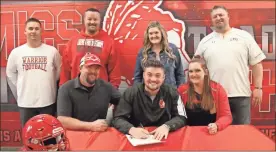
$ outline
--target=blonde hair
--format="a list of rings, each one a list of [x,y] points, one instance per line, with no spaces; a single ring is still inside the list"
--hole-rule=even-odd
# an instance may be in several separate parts
[[[173,53],[172,49],[169,46],[168,37],[166,31],[162,25],[157,21],[151,21],[148,25],[148,26],[144,34],[144,38],[143,47],[144,45],[142,52],[143,59],[142,60],[142,65],[147,61],[148,57],[147,51],[152,47],[152,45],[149,39],[149,30],[150,28],[154,28],[156,27],[160,30],[162,38],[161,39],[161,49],[163,49],[168,56],[172,59],[176,59],[176,57]]]

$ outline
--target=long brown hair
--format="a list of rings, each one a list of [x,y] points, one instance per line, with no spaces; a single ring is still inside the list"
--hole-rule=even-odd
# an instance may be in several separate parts
[[[197,55],[189,62],[192,63],[199,63],[204,71],[205,71],[203,87],[202,98],[200,104],[201,104],[201,108],[207,111],[213,109],[215,105],[214,103],[214,99],[212,94],[212,90],[210,84],[210,78],[207,67],[205,60],[201,57],[202,56]],[[189,80],[188,97],[187,106],[192,109],[193,109],[195,104],[193,101],[195,100],[196,96],[194,88],[194,86]]]
[[[144,40],[143,45],[144,47],[142,53],[143,57],[142,62],[142,66],[145,63],[148,58],[148,56],[147,52],[152,46],[152,45],[149,39],[149,34],[148,32],[150,28],[152,28],[156,27],[160,30],[162,38],[161,39],[161,49],[163,49],[168,56],[172,59],[176,59],[176,57],[173,53],[171,48],[169,46],[168,37],[166,31],[162,25],[157,21],[154,21],[150,22],[144,34]]]

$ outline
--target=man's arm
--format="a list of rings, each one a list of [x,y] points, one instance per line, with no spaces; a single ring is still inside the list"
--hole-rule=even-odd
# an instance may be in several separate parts
[[[252,100],[255,106],[258,105],[260,105],[262,101],[262,97],[263,93],[262,89],[263,73],[263,67],[261,62],[259,63],[258,63],[252,66],[253,81],[254,85],[253,95]]]
[[[56,80],[59,80],[61,67],[61,58],[60,54],[58,50],[55,50],[54,60],[54,64],[56,73],[55,72],[56,76]]]
[[[125,134],[128,134],[131,127],[135,127],[130,123],[128,121],[129,118],[130,120],[132,110],[132,106],[130,102],[131,102],[131,94],[130,96],[131,87],[124,92],[124,93],[116,109],[114,116],[113,123],[112,121],[113,126],[121,132]]]
[[[121,82],[121,78],[120,63],[120,59],[119,52],[115,46],[113,39],[111,43],[110,53],[108,61],[107,69],[108,79],[111,84],[117,88],[119,88],[119,86]]]
[[[254,87],[255,87],[253,91],[252,98],[254,100],[252,100],[255,105],[260,105],[260,104],[262,100],[262,94],[263,94],[262,90],[263,72],[262,59],[263,61],[266,57],[262,50],[261,50],[259,46],[254,39],[248,32],[247,35],[247,39],[248,37],[247,44],[248,42],[249,65],[253,66],[252,67],[252,70]]]
[[[7,81],[15,98],[17,99],[17,76],[18,74],[16,62],[17,62],[16,59],[16,55],[14,49],[10,54],[8,59],[6,69]]]
[[[58,116],[57,118],[62,124],[66,129],[73,130],[79,130],[88,131],[92,131],[92,123],[94,122],[87,122],[81,121],[77,119],[71,117],[65,116]]]
[[[172,105],[171,113],[172,119],[166,122],[165,124],[169,126],[170,130],[170,131],[174,131],[182,127],[186,124],[187,115],[186,114],[185,108],[180,96],[178,95],[171,101],[173,102]]]
[[[263,74],[263,67],[261,62],[259,63],[258,63],[252,66],[252,70],[253,78],[254,86],[260,88],[262,88]]]
[[[71,79],[71,57],[72,55],[71,50],[72,40],[73,39],[69,40],[67,44],[65,49],[63,50],[61,54],[62,54],[62,62],[60,74],[60,84],[59,84],[60,86],[66,82]]]

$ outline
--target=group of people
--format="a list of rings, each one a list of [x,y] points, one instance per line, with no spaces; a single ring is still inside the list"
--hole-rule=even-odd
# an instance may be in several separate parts
[[[52,126],[56,128],[61,126],[65,129],[95,131],[104,131],[110,126],[114,127],[124,134],[129,134],[136,138],[146,138],[151,134],[158,140],[168,137],[169,132],[174,131],[187,125],[194,126],[207,126],[209,134],[214,134],[232,124],[250,124],[250,101],[251,94],[249,78],[249,67],[252,66],[254,89],[252,95],[252,100],[255,105],[259,105],[262,100],[262,87],[263,71],[261,62],[265,59],[265,55],[250,34],[244,31],[229,26],[228,10],[223,6],[214,6],[210,13],[214,31],[202,39],[195,53],[188,66],[188,72],[186,80],[178,48],[173,44],[168,42],[167,34],[163,26],[157,21],[151,21],[145,32],[144,45],[137,55],[134,76],[134,84],[122,94],[118,91],[120,80],[120,65],[119,54],[114,41],[100,28],[101,20],[100,12],[93,8],[87,9],[84,14],[84,23],[85,27],[81,33],[69,40],[66,48],[62,53],[62,60],[57,49],[41,42],[41,22],[37,19],[31,18],[26,21],[25,35],[27,36],[27,43],[14,49],[9,56],[7,66],[7,75],[10,85],[16,88],[17,99],[22,125],[28,128],[34,123],[56,118],[48,115],[57,116],[57,121]],[[111,121],[106,120],[110,104],[114,105],[114,115]],[[143,127],[156,126],[155,130],[149,132]],[[62,148],[67,147],[67,141],[64,137]],[[28,139],[27,143],[35,145],[35,140]],[[60,86],[57,93],[57,83],[59,79]],[[22,134],[26,134],[31,131],[26,129]],[[59,129],[60,134],[64,134],[63,129]],[[29,149],[33,146],[28,145]],[[37,120],[29,122],[33,119]]]

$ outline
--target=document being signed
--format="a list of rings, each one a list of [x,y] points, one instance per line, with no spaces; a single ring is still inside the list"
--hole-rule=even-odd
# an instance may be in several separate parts
[[[162,143],[165,141],[161,141],[154,139],[154,136],[153,135],[149,135],[149,137],[145,139],[139,139],[135,138],[130,135],[126,135],[127,138],[132,145],[133,146],[145,145],[152,144]]]

